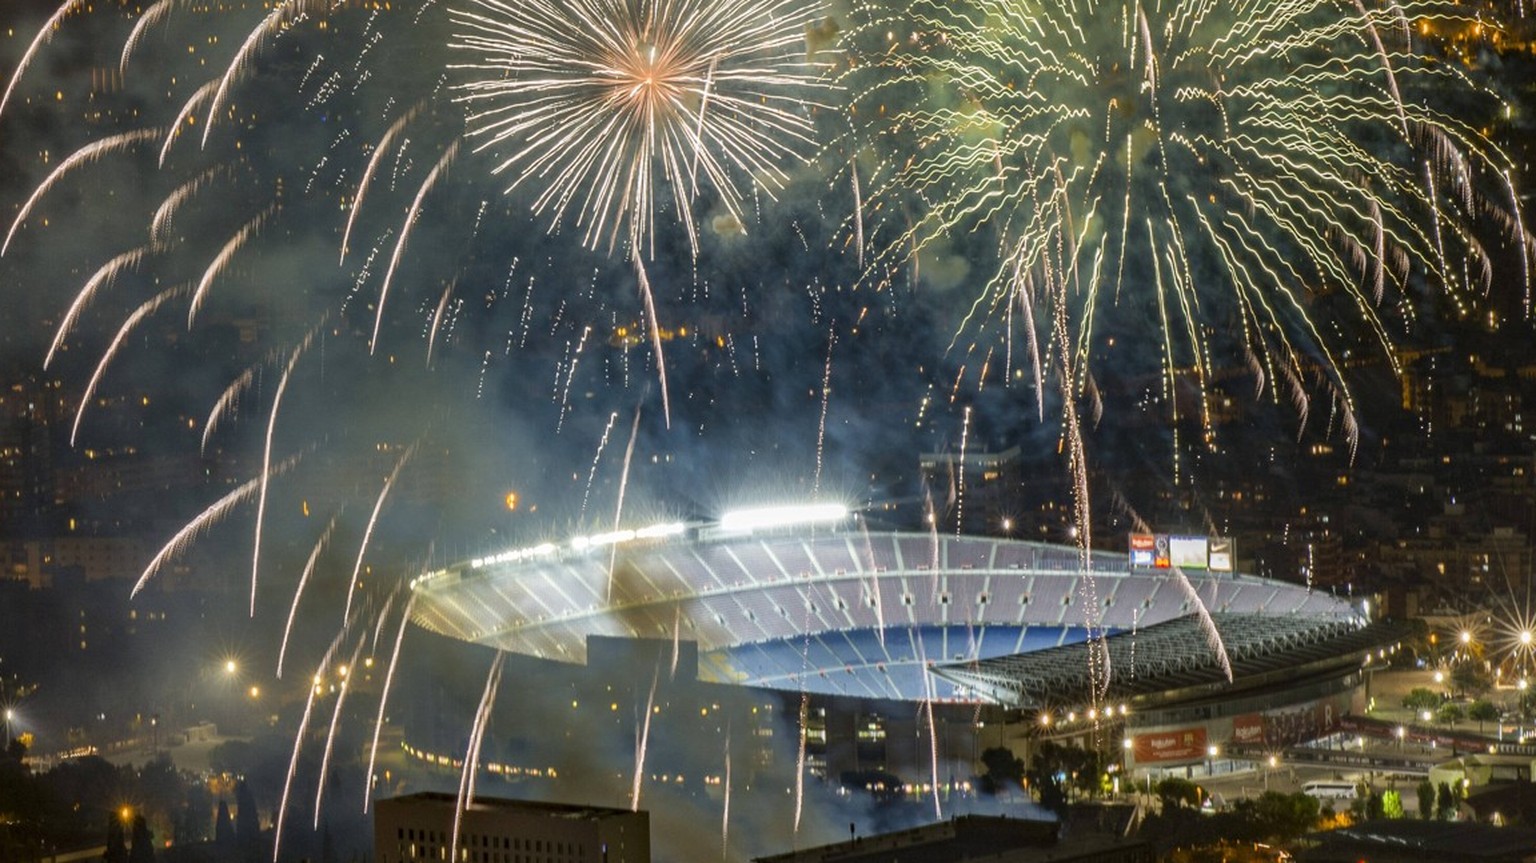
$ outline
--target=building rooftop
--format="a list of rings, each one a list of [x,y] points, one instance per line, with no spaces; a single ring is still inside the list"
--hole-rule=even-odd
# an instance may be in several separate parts
[[[490,797],[477,795],[469,808],[473,811],[501,810],[542,814],[546,817],[573,819],[598,819],[619,815],[630,815],[632,810],[591,805]],[[427,791],[378,800],[376,805],[409,805],[415,803],[450,807],[457,805],[458,799],[455,794]]]

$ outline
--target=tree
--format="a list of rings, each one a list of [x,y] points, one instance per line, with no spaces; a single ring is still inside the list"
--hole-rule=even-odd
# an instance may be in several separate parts
[[[1179,777],[1168,777],[1158,782],[1155,787],[1155,792],[1159,798],[1165,811],[1176,808],[1189,808],[1198,809],[1201,804],[1202,793],[1200,787],[1189,780]]]
[[[1265,791],[1252,805],[1251,816],[1260,836],[1280,842],[1286,842],[1312,830],[1316,824],[1321,808],[1317,799],[1300,792],[1289,794],[1276,791]]]
[[[1065,812],[1067,804],[1067,792],[1074,788],[1092,795],[1098,792],[1100,770],[1098,753],[1077,747],[1059,745],[1052,742],[1043,742],[1035,751],[1026,775],[1042,806],[1060,814]]]
[[[1456,802],[1454,794],[1446,782],[1439,783],[1435,809],[1436,815],[1439,820],[1449,820],[1456,808]]]
[[[1415,687],[1402,700],[1403,707],[1417,712],[1436,709],[1443,701],[1440,695],[1427,688],[1421,687]]]
[[[1460,706],[1454,703],[1445,703],[1435,712],[1435,720],[1440,723],[1454,726],[1456,722],[1462,720],[1465,716],[1464,712]]]
[[[222,845],[228,845],[234,838],[234,826],[227,802],[221,799],[218,804],[214,836],[216,842]]]
[[[1400,793],[1394,789],[1389,789],[1382,793],[1382,816],[1389,819],[1400,819],[1405,816]]]
[[[235,801],[236,805],[235,820],[235,841],[241,858],[245,860],[254,860],[260,853],[261,840],[260,831],[260,823],[254,795],[246,782],[242,780],[236,784]]]
[[[1430,819],[1434,813],[1436,801],[1436,788],[1427,778],[1420,782],[1417,787],[1418,809],[1420,818],[1426,820]]]
[[[978,777],[978,785],[983,793],[994,795],[1005,789],[1012,790],[1021,786],[1025,773],[1025,765],[1023,760],[1014,755],[1012,751],[1003,747],[992,747],[981,752],[981,760],[986,771]]]
[[[152,835],[148,828],[147,820],[140,814],[135,816],[132,828],[132,846],[128,859],[129,863],[154,863],[154,855],[152,841]]]
[[[129,856],[121,821],[115,813],[108,816],[107,842],[104,857],[104,863],[128,863]]]
[[[1467,710],[1467,718],[1478,722],[1479,734],[1483,734],[1483,722],[1497,721],[1500,717],[1500,711],[1498,707],[1490,702],[1483,700],[1473,701]]]
[[[1478,697],[1493,687],[1493,679],[1481,662],[1468,660],[1458,664],[1451,670],[1451,680],[1455,688],[1464,694]]]

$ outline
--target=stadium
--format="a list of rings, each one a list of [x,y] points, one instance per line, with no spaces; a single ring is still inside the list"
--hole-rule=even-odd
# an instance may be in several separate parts
[[[663,524],[505,551],[424,575],[413,584],[415,624],[450,638],[555,661],[586,663],[589,637],[696,644],[699,681],[865,700],[991,704],[1049,723],[1107,704],[1125,719],[1127,738],[1187,731],[1191,717],[1199,721],[1199,751],[1146,753],[1145,762],[1203,759],[1206,740],[1257,740],[1269,735],[1304,736],[1350,710],[1364,664],[1402,637],[1391,624],[1373,623],[1349,601],[1297,585],[1233,573],[1133,567],[1128,555],[1000,538],[866,529],[839,505],[754,510],[728,515],[715,522]],[[1266,719],[1259,710],[1304,710],[1318,722]]]

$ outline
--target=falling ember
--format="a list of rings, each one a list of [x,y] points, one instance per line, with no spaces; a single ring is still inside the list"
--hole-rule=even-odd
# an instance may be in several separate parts
[[[401,621],[396,635],[393,649],[381,692],[375,726],[369,751],[368,769],[365,778],[363,814],[367,814],[372,792],[374,771],[378,749],[378,745],[390,692],[398,662],[404,637],[416,599],[417,594],[413,592],[401,613]]]
[[[300,456],[295,454],[259,476],[247,481],[221,498],[180,529],[160,550],[151,561],[133,587],[129,597],[136,596],[167,561],[182,552],[190,542],[224,517],[234,507],[250,499],[267,479],[284,474],[298,463]]]
[[[328,544],[338,521],[339,516],[333,516],[325,529],[313,547],[304,567],[296,587],[280,644],[275,677],[282,679],[284,663],[290,637],[300,601],[321,554]]]
[[[307,687],[307,694],[305,706],[295,737],[294,746],[287,772],[277,814],[274,819],[274,845],[273,862],[277,863],[280,858],[280,850],[288,803],[293,780],[297,771],[298,760],[319,688],[318,682]],[[333,656],[346,631],[344,626],[333,640],[318,664],[314,677],[318,681],[329,666]]]
[[[376,350],[386,304],[392,282],[399,267],[412,230],[420,215],[424,200],[450,165],[458,152],[459,143],[456,139],[446,150],[420,186],[403,222],[376,304],[375,321],[369,343],[369,354],[373,354]]]
[[[269,414],[263,449],[262,472],[259,476],[258,498],[252,554],[250,608],[251,618],[255,616],[261,544],[263,533],[263,525],[268,491],[273,443],[279,409],[287,386],[300,358],[310,345],[314,333],[313,329],[293,350],[279,382]]]
[[[628,443],[626,447],[620,478],[615,509],[614,529],[617,530],[622,518],[624,500],[641,417],[641,408],[637,406]],[[605,600],[605,604],[611,604],[612,600],[614,574],[617,550],[616,543],[610,550],[610,555]]]
[[[728,725],[725,742],[724,755],[723,796],[721,831],[722,859],[727,859],[729,850],[729,826],[732,783],[731,735]]]
[[[816,450],[816,463],[812,491],[812,500],[819,499],[820,486],[823,472],[826,425],[831,394],[831,383],[833,352],[836,342],[836,329],[829,329],[827,341],[827,350],[822,379],[821,400]]]
[[[801,824],[804,795],[804,780],[807,743],[807,730],[809,707],[809,695],[802,691],[799,710],[797,727],[798,731],[797,746],[796,769],[794,785],[794,810],[793,833],[797,836]]]
[[[413,444],[405,450],[387,478],[376,499],[361,541],[349,582],[344,614],[344,618],[350,615],[353,600],[367,549],[379,516],[390,493],[401,471],[415,454],[418,444]]]
[[[76,324],[81,313],[102,286],[111,284],[121,272],[138,266],[150,251],[150,247],[142,247],[116,256],[97,270],[76,295],[57,329],[43,362],[43,369],[47,370]]]
[[[459,849],[463,815],[473,803],[475,782],[485,731],[494,703],[506,657],[506,652],[498,650],[491,667],[470,734],[469,749],[465,757],[459,786],[450,849]]]
[[[15,88],[42,47],[50,41],[59,28],[64,19],[84,5],[85,0],[66,0],[53,14],[38,32],[12,73],[3,95],[0,95],[0,115],[3,115]]]
[[[31,194],[18,213],[7,233],[4,243],[0,245],[0,258],[6,254],[15,235],[40,199],[44,196],[65,176],[75,169],[91,163],[107,155],[130,147],[138,143],[157,137],[161,133],[153,128],[132,131],[108,137],[87,145],[63,160]],[[12,79],[12,86],[21,73],[19,69]],[[0,111],[4,103],[0,102]]]
[[[583,496],[579,519],[585,516],[595,478],[602,455],[607,445],[613,427],[618,416],[618,411],[613,411],[610,415],[599,441],[592,463]]]
[[[655,360],[662,404],[664,424],[670,429],[670,406],[665,361],[662,345],[659,321],[656,314],[653,292],[643,262],[639,256],[635,256],[633,260],[638,284],[642,297]]]
[[[321,760],[318,781],[317,779],[313,829],[319,830],[323,798],[337,730],[351,682],[349,678],[344,677],[337,684],[337,696]],[[347,664],[346,669],[356,668],[366,636],[365,632],[360,636]]]
[[[654,707],[654,700],[659,674],[659,666],[655,671],[646,704],[643,721],[637,732],[635,755],[635,763],[630,805],[632,811],[638,811],[645,766],[649,733]]]
[[[86,407],[94,400],[96,390],[106,370],[129,334],[142,320],[156,311],[168,300],[184,292],[184,288],[172,288],[157,295],[140,306],[126,318],[99,362],[84,391],[71,428],[70,439],[71,448],[75,445]]]

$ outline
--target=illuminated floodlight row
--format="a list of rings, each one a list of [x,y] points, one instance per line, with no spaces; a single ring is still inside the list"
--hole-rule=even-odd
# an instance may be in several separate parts
[[[719,527],[726,531],[749,531],[807,524],[837,522],[846,519],[849,514],[848,508],[840,504],[810,504],[766,507],[740,510],[727,513],[720,518]]]
[[[470,560],[470,567],[475,569],[548,557],[564,550],[581,552],[637,540],[661,539],[684,533],[688,527],[687,523],[676,522],[653,525],[638,529],[627,529],[574,537],[563,544],[546,542],[535,546],[505,551],[491,556]]]
[[[532,546],[507,550],[493,555],[471,559],[468,568],[476,569],[548,558],[565,551],[581,553],[638,540],[659,540],[681,535],[694,526],[684,522],[667,522],[636,529],[625,529],[574,537],[562,543],[546,542]],[[750,533],[754,531],[803,525],[834,523],[846,519],[850,512],[847,506],[840,504],[803,504],[755,508],[732,511],[723,515],[715,525],[721,531],[732,533]],[[411,581],[413,589],[422,582],[450,572],[446,569],[420,575]]]

